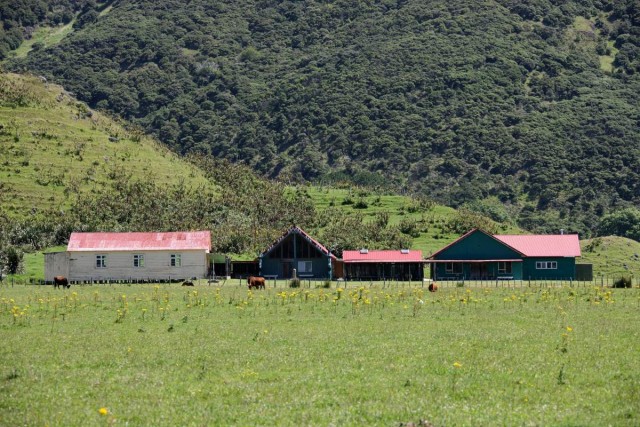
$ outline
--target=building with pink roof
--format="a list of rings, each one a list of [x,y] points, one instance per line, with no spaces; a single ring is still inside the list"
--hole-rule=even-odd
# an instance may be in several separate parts
[[[430,256],[427,262],[431,264],[431,275],[434,280],[470,280],[497,279],[530,280],[576,280],[576,258],[581,256],[578,234],[538,235],[493,235],[475,228]]]
[[[351,280],[401,280],[405,281],[416,280],[422,280],[424,277],[424,261],[422,257],[422,251],[418,250],[401,249],[397,250],[372,250],[363,249],[359,250],[347,250],[343,251],[344,274],[346,279]]]
[[[211,231],[180,232],[90,232],[86,233],[76,232],[71,234],[66,252],[53,254],[45,259],[45,280],[52,281],[55,275],[63,275],[73,282],[136,281],[151,281],[180,280],[193,277],[204,278],[208,273],[208,255],[211,249]]]

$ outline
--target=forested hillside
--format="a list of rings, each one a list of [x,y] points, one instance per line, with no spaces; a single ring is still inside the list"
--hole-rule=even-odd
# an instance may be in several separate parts
[[[435,205],[432,201],[363,190],[312,189],[305,187],[291,187],[259,177],[249,167],[222,160],[195,156],[180,158],[126,122],[117,122],[80,102],[59,86],[47,83],[36,77],[0,73],[0,271],[7,270],[10,254],[28,252],[66,243],[71,231],[161,231],[206,229],[212,231],[214,251],[254,257],[291,225],[300,225],[320,238],[339,255],[343,249],[369,248],[437,247],[443,239],[452,239],[463,228],[478,226],[488,229],[500,226],[483,217],[470,214],[458,214],[452,209]]]
[[[74,31],[55,47],[33,51],[25,60],[12,59],[6,67],[40,73],[59,82],[94,107],[108,109],[146,128],[178,153],[203,153],[243,162],[262,174],[290,181],[350,181],[413,191],[453,206],[465,206],[500,220],[512,220],[531,231],[555,231],[562,228],[588,235],[596,229],[598,218],[620,206],[640,205],[640,3],[636,0],[527,1],[503,0],[462,0],[276,1],[270,0],[190,1],[119,0],[107,7],[89,3],[80,11]]]

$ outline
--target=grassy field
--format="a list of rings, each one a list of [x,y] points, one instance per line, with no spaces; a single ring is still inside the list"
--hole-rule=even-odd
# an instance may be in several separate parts
[[[585,240],[581,241],[582,256],[578,262],[592,263],[595,274],[609,277],[632,276],[640,281],[640,242],[627,238],[615,236],[608,236],[598,238]]]
[[[65,94],[61,87],[50,84],[45,86],[38,78],[11,74],[0,74],[0,165],[0,200],[6,213],[19,216],[27,214],[34,208],[65,207],[69,196],[78,190],[94,188],[102,183],[110,173],[123,170],[137,178],[147,177],[161,183],[172,184],[182,180],[190,186],[212,186],[201,170],[183,160],[150,138],[131,130],[95,111],[91,111],[83,104]]]
[[[640,289],[572,288],[473,289],[451,288],[428,294],[423,288],[375,286],[322,289],[271,289],[251,293],[234,282],[220,287],[203,285],[187,289],[177,285],[81,286],[64,291],[32,286],[0,287],[0,425],[332,425],[390,425],[427,420],[435,425],[636,425],[640,424],[640,347]]]

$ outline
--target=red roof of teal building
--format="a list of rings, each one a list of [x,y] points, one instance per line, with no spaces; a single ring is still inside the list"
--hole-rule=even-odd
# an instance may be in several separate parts
[[[577,257],[581,256],[581,252],[578,234],[563,234],[561,235],[494,235],[495,238],[522,253],[528,257]]]
[[[481,232],[499,241],[519,253],[525,257],[577,257],[581,256],[581,252],[578,234],[546,235],[492,235],[480,229],[473,229],[428,257],[431,259],[443,252],[448,248],[475,232]]]
[[[399,263],[418,262],[422,262],[422,251],[418,250],[344,250],[342,255],[343,263],[365,263],[388,262]]]
[[[77,232],[72,233],[67,247],[67,251],[110,251],[175,250],[211,250],[211,231],[195,231],[193,232],[94,232],[89,233]]]

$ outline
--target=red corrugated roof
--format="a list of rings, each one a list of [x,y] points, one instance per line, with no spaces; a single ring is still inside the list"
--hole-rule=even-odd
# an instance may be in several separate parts
[[[494,237],[502,242],[524,254],[528,257],[577,257],[581,256],[581,251],[579,242],[579,238],[577,234],[566,234],[562,235],[495,235]]]
[[[211,231],[196,231],[194,232],[131,232],[117,233],[107,232],[85,233],[75,232],[71,234],[67,250],[72,251],[123,251],[146,250],[202,250],[211,251]]]
[[[363,253],[359,251],[348,250],[343,252],[343,262],[347,263],[390,262],[400,263],[407,262],[422,262],[422,250],[411,250],[403,254],[401,250],[369,250],[368,253]]]
[[[469,263],[475,263],[498,262],[523,262],[523,259],[453,259],[449,260],[426,260],[425,262],[430,264],[445,263],[458,263],[462,262]]]

